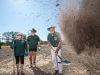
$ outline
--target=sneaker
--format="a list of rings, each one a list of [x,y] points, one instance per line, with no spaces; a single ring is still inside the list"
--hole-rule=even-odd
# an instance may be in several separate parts
[[[59,74],[59,71],[57,70],[56,69],[53,75],[55,75]]]
[[[29,67],[30,68],[32,68],[33,67],[31,63]]]
[[[36,67],[36,63],[35,64],[34,62],[33,67]]]

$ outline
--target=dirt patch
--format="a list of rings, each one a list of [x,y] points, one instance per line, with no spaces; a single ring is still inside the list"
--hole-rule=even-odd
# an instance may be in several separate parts
[[[50,55],[50,50],[46,47],[48,46],[42,46],[42,49],[39,53],[38,51],[37,60],[37,68],[30,69],[29,66],[29,61],[28,57],[25,57],[25,63],[24,70],[26,75],[52,75],[54,71],[53,68],[52,64],[50,58],[51,60]],[[88,70],[84,65],[80,64],[78,59],[80,59],[77,54],[73,51],[71,47],[67,45],[65,46],[63,46],[63,57],[72,62],[72,64],[65,66],[64,67],[64,75],[68,74],[69,75],[91,75],[87,73],[89,73]],[[13,59],[12,61],[13,56],[12,51],[9,47],[5,47],[7,48],[3,48],[0,52],[3,52],[1,53],[6,55],[2,56],[2,60],[0,60],[0,75],[11,75],[13,71],[13,65],[12,67],[13,63]],[[6,54],[6,53],[8,54],[7,52],[11,53],[9,55],[11,56],[7,57]],[[67,46],[67,48],[65,47]],[[1,58],[1,54],[0,56]]]

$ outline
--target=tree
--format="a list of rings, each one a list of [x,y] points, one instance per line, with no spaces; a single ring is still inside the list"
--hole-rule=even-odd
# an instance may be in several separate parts
[[[11,40],[15,38],[15,35],[19,32],[15,32],[11,31],[12,32],[5,32],[2,34],[3,38],[4,36],[6,40],[6,44],[9,45],[11,41]]]

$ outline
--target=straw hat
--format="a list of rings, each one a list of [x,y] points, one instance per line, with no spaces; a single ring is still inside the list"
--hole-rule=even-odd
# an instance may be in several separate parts
[[[51,28],[55,29],[55,26],[51,26],[47,28],[48,32]]]

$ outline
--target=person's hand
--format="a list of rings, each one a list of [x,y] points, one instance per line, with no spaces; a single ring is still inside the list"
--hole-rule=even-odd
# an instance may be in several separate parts
[[[55,52],[57,56],[59,50],[61,49],[61,45],[59,45],[56,49]]]
[[[15,49],[17,47],[15,46],[10,46],[11,49]]]
[[[39,52],[41,49],[41,47],[38,47]]]
[[[55,53],[57,56],[58,54],[58,48],[56,48]]]
[[[11,49],[14,49],[12,48],[14,47],[10,46]]]
[[[48,48],[51,48],[51,44],[49,42],[48,44]]]
[[[56,49],[55,53],[57,57],[58,54],[58,51]]]
[[[28,52],[25,52],[25,56],[28,56]]]

